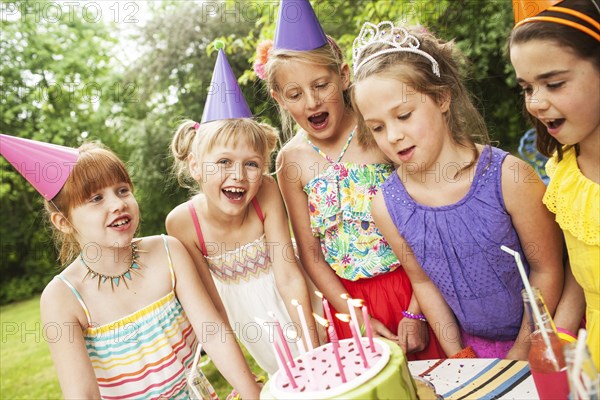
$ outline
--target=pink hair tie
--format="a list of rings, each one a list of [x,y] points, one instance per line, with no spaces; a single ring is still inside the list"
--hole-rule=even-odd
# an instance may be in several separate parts
[[[195,122],[194,127],[193,125],[194,130],[198,130],[200,126],[201,125],[197,122]]]

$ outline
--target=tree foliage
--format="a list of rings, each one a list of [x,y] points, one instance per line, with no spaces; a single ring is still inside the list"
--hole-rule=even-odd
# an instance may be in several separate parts
[[[106,123],[112,111],[110,106],[119,95],[119,87],[111,78],[110,49],[115,42],[105,25],[86,21],[81,14],[58,11],[56,4],[45,1],[25,1],[17,3],[2,3],[0,62],[2,96],[0,102],[2,110],[0,132],[7,134],[75,147],[82,143],[86,137],[100,139],[119,150],[115,136]],[[43,213],[42,199],[12,166],[2,158],[1,163],[0,205],[2,218],[0,226],[0,272],[2,279],[1,303],[18,299],[39,291],[58,270],[55,255]],[[42,178],[44,171],[41,167],[33,173]]]
[[[122,65],[115,61],[116,27],[102,21],[92,21],[80,12],[56,14],[56,2],[37,0],[1,4],[3,16],[0,25],[2,44],[0,48],[1,132],[74,147],[86,140],[101,140],[128,162],[142,213],[141,235],[164,232],[164,218],[171,209],[191,195],[187,190],[179,188],[171,174],[170,142],[175,129],[183,117],[200,121],[216,57],[212,44],[215,39],[224,40],[228,58],[255,117],[278,126],[279,118],[276,107],[252,69],[255,49],[260,40],[273,39],[279,0],[175,1],[148,2],[152,13],[147,23],[136,25],[134,36],[128,37],[131,58]],[[505,53],[505,44],[512,25],[511,3],[506,0],[320,0],[311,2],[326,32],[337,40],[350,63],[352,42],[365,21],[378,22],[386,20],[410,24],[419,23],[445,39],[453,39],[471,61],[468,71],[468,85],[479,100],[493,138],[504,148],[513,149],[525,125],[511,67]],[[57,271],[54,251],[44,221],[41,198],[14,169],[1,159],[0,204],[3,223],[0,227],[2,288],[0,302],[10,301],[39,290]]]

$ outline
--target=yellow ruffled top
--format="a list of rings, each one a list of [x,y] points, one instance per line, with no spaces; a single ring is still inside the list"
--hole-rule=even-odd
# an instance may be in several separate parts
[[[595,246],[600,245],[600,185],[592,181],[583,175],[578,167],[575,149],[571,148],[563,154],[563,158],[559,163],[555,155],[546,163],[546,172],[552,178],[542,201],[548,209],[556,215],[556,220],[563,231],[568,231],[576,238],[588,245]]]
[[[583,289],[586,301],[586,328],[588,332],[588,345],[596,367],[600,368],[600,309],[600,185],[590,180],[583,175],[578,167],[575,150],[570,148],[564,155],[563,160],[558,163],[556,157],[551,158],[546,165],[546,170],[551,179],[543,200],[549,210],[556,214],[556,219],[563,231],[573,274],[576,280]]]

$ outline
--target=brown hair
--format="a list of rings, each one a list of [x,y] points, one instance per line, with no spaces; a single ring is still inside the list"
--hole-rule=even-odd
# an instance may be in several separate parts
[[[268,124],[261,123],[249,118],[240,118],[238,119],[226,119],[200,124],[198,129],[195,128],[196,122],[189,120],[182,122],[177,129],[171,143],[171,151],[174,158],[173,170],[181,186],[191,188],[193,180],[190,174],[188,163],[189,154],[193,153],[198,160],[202,160],[207,152],[211,151],[218,144],[226,145],[248,139],[250,146],[263,158],[263,174],[268,173],[271,165],[271,155],[277,145],[279,136],[277,130]]]
[[[267,63],[265,64],[266,82],[269,93],[273,92],[280,93],[282,89],[276,80],[277,74],[281,67],[291,62],[301,62],[324,67],[341,77],[344,63],[342,51],[333,38],[327,36],[328,43],[316,49],[307,51],[299,51],[284,49],[276,49],[274,48],[270,50]],[[282,127],[286,143],[294,134],[293,129],[294,121],[290,114],[282,106],[278,105],[282,121]],[[351,109],[351,103],[348,89],[343,92],[344,105],[346,109]]]
[[[68,222],[72,209],[82,204],[96,192],[106,187],[122,182],[129,184],[133,191],[133,185],[124,163],[109,149],[98,143],[87,143],[79,147],[79,157],[61,191],[50,201],[45,201],[45,210],[49,218],[55,213],[61,213]],[[74,259],[81,250],[80,246],[72,233],[64,233],[51,224],[56,245],[59,252],[59,260],[64,266]]]
[[[466,61],[452,41],[448,42],[442,41],[420,27],[405,27],[410,34],[416,37],[420,43],[419,49],[429,54],[439,63],[440,77],[433,73],[431,61],[422,55],[409,52],[392,52],[379,55],[363,64],[355,76],[355,84],[370,76],[379,75],[398,80],[409,85],[419,92],[425,94],[439,104],[445,99],[450,98],[449,110],[445,113],[445,118],[453,139],[457,144],[465,146],[472,150],[473,158],[470,164],[463,168],[470,168],[478,158],[478,151],[475,143],[488,144],[490,142],[486,126],[483,118],[473,103],[471,95],[463,83],[462,62]],[[356,108],[355,91],[351,90],[355,110],[358,115],[359,138],[362,143],[369,145],[375,141],[372,135],[366,127],[360,111]],[[368,56],[391,47],[384,43],[372,43],[363,50],[357,63]]]
[[[515,45],[534,40],[544,40],[551,41],[571,52],[580,58],[592,62],[600,74],[600,43],[591,36],[575,28],[557,23],[541,21],[531,21],[514,28],[509,39],[509,47]],[[545,125],[532,115],[528,113],[524,104],[524,111],[529,117],[537,132],[536,144],[539,152],[549,157],[556,153],[560,161],[564,152],[568,147],[563,148],[562,144],[555,138],[549,134]],[[556,6],[558,6],[578,11],[592,18],[599,22],[600,13],[591,0],[565,0]],[[568,20],[572,19],[581,24],[586,23],[567,14],[560,13],[560,18]],[[538,16],[556,16],[553,11],[544,11]],[[596,29],[590,26],[591,29]]]

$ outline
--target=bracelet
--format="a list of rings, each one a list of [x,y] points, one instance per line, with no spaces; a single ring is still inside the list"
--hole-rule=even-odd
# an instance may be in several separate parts
[[[414,320],[418,320],[423,322],[427,322],[427,320],[424,314],[414,314],[408,311],[402,311],[402,315],[406,318],[412,319]]]
[[[573,333],[568,330],[563,328],[558,327],[556,328],[558,337],[564,341],[568,343],[576,342],[577,338]]]

